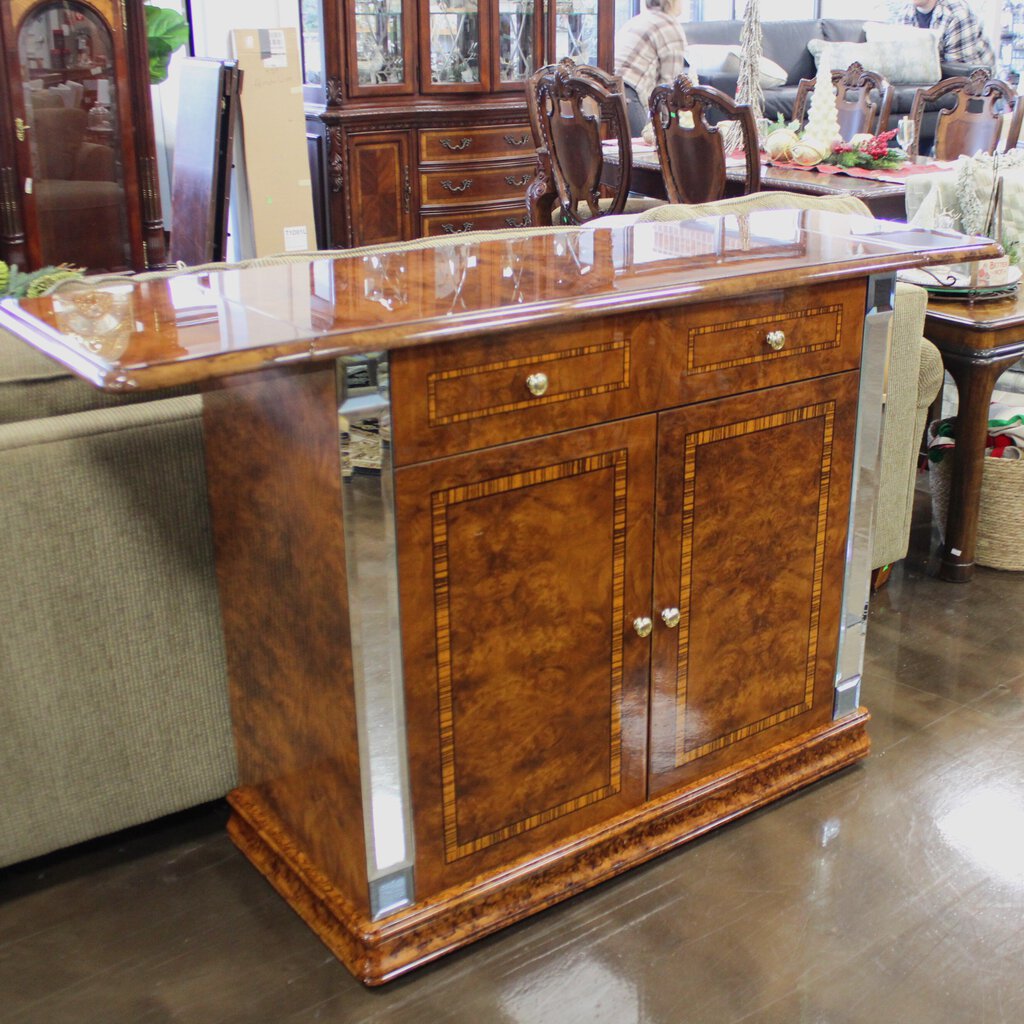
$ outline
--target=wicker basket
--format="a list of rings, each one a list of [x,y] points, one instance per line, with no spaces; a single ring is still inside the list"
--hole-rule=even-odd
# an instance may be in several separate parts
[[[985,457],[984,461],[978,520],[978,529],[975,560],[978,565],[1007,570],[1024,571],[1024,461]],[[929,466],[933,519],[942,530],[946,522],[954,450],[939,462]]]

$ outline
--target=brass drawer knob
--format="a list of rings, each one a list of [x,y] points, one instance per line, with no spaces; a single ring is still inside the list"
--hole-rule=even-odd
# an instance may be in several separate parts
[[[766,339],[767,345],[774,351],[779,351],[784,347],[786,339],[783,331],[779,330],[773,330],[768,333]]]
[[[633,624],[634,629],[638,636],[645,638],[651,634],[653,627],[653,621],[648,617],[642,616],[634,619]]]
[[[661,617],[666,626],[670,628],[675,628],[679,625],[681,618],[680,609],[673,607],[662,609]]]
[[[529,375],[526,379],[526,386],[529,392],[536,397],[542,397],[546,392],[549,385],[549,381],[546,374],[538,372]]]

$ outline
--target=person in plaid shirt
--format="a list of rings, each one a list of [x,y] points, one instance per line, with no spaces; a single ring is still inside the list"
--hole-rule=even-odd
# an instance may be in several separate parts
[[[632,136],[637,138],[649,118],[647,106],[650,93],[657,84],[669,84],[684,71],[686,38],[679,20],[679,0],[646,0],[646,10],[623,24],[615,36],[615,74],[622,77],[627,97],[627,110]]]
[[[995,55],[992,47],[984,35],[980,21],[963,0],[916,0],[911,4],[905,5],[898,19],[903,23],[931,29],[940,33],[939,60],[986,66],[994,71]]]

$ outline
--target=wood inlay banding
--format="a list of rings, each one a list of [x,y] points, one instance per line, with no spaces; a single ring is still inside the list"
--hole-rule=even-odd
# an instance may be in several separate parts
[[[675,767],[679,767],[773,727],[811,709],[813,704],[818,648],[831,472],[836,402],[830,401],[693,432],[686,435],[683,457],[683,497],[681,511],[681,611],[677,657]],[[822,429],[819,465],[816,529],[813,550],[813,568],[808,611],[808,634],[802,696],[800,700],[723,734],[695,744],[689,736],[687,693],[693,603],[701,598],[694,591],[693,568],[698,454],[702,447],[819,419]]]
[[[431,496],[434,601],[436,634],[444,844],[445,858],[450,863],[598,802],[619,792],[622,784],[622,754],[621,750],[626,529],[627,451],[615,450],[434,492]],[[483,834],[463,836],[459,820],[459,791],[456,766],[458,756],[457,737],[456,667],[453,662],[449,533],[449,513],[458,505],[522,489],[533,488],[587,474],[612,472],[612,521],[610,527],[612,569],[611,610],[608,774],[605,783]]]

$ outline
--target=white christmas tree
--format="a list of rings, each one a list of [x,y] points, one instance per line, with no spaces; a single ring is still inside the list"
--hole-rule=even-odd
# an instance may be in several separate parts
[[[832,83],[829,47],[825,46],[822,50],[817,69],[815,86],[811,98],[807,125],[802,135],[802,141],[814,147],[824,159],[831,153],[833,144],[840,136],[836,98]]]

